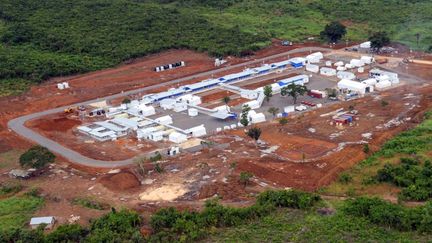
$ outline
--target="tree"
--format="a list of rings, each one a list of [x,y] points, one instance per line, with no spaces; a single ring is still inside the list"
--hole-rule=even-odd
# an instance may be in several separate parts
[[[122,104],[130,104],[131,102],[132,101],[128,98],[124,98],[126,99],[123,99]]]
[[[228,96],[226,96],[222,98],[222,101],[226,106],[227,111],[229,111],[228,108],[228,104],[231,100],[232,99]]]
[[[245,125],[245,127],[249,125],[248,114],[251,109],[249,106],[250,105],[244,105],[242,109],[241,117],[240,122],[244,127]]]
[[[346,28],[344,25],[339,22],[335,21],[333,21],[325,26],[324,30],[321,32],[320,33],[321,38],[325,39],[331,42],[331,43],[335,43],[342,39],[343,36],[347,33]]]
[[[296,104],[298,96],[300,95],[303,96],[308,90],[306,86],[292,83],[287,86],[283,87],[281,90],[281,95],[284,96],[290,96],[293,98],[294,104]]]
[[[270,107],[268,110],[269,113],[273,115],[273,120],[275,118],[277,113],[279,112],[279,108],[275,107]]]
[[[426,52],[431,53],[432,53],[432,45],[430,45],[426,51]]]
[[[27,167],[39,169],[44,167],[45,165],[49,163],[53,163],[55,159],[55,155],[46,148],[38,145],[36,145],[31,148],[20,156],[19,161],[20,165],[25,168]]]
[[[249,184],[250,180],[253,176],[253,174],[249,172],[241,172],[240,175],[240,180],[239,178],[240,183],[244,184],[245,187]]]
[[[420,33],[416,33],[415,36],[416,37],[417,49],[419,47],[419,43],[421,35]]]
[[[271,97],[272,97],[273,93],[272,88],[270,85],[266,85],[264,88],[264,94],[266,98],[267,102],[269,102]]]
[[[370,148],[368,144],[364,144],[363,148],[363,152],[366,154],[369,154],[370,150]]]
[[[387,33],[385,32],[376,32],[369,37],[369,41],[371,42],[371,49],[375,52],[379,52],[381,49],[383,47],[389,44],[390,44],[390,38],[389,38]]]
[[[287,124],[288,123],[288,119],[284,118],[282,118],[279,120],[279,124],[283,126]]]
[[[262,132],[260,128],[256,127],[254,127],[252,128],[247,131],[247,135],[256,141],[258,140],[261,135]]]

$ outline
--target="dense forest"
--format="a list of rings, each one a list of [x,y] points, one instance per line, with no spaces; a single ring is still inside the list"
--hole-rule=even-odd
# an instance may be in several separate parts
[[[202,0],[81,0],[71,1],[63,0],[2,0],[0,4],[0,95],[7,95],[23,90],[31,83],[40,82],[50,77],[90,71],[113,66],[125,60],[172,48],[187,48],[208,53],[213,56],[238,55],[264,47],[270,43],[271,38],[286,38],[296,41],[301,41],[310,36],[318,36],[324,25],[333,20],[340,20],[348,25],[347,39],[354,40],[365,39],[372,30],[383,29],[389,31],[393,39],[410,45],[414,48],[426,48],[432,41],[432,2],[423,0],[411,1],[404,0],[366,1],[315,0],[311,1],[285,0],[250,0],[226,0],[218,1]],[[415,33],[420,33],[420,44],[416,44]]]

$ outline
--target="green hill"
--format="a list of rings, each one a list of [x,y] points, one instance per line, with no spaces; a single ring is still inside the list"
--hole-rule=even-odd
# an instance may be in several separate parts
[[[78,0],[74,1],[58,0],[5,0],[0,2],[0,94],[7,95],[25,89],[28,84],[42,81],[50,77],[91,71],[113,66],[125,60],[172,48],[189,48],[216,56],[227,55],[241,55],[245,51],[255,50],[267,46],[272,38],[285,38],[296,41],[301,41],[310,36],[318,36],[324,25],[333,20],[340,20],[348,25],[348,34],[346,38],[350,40],[361,40],[367,38],[369,32],[387,30],[395,40],[410,45],[415,48],[425,48],[430,45],[432,38],[432,2],[424,0],[410,1],[406,0],[368,1],[312,0],[308,1],[284,0],[224,0],[220,1],[178,0]],[[417,47],[415,33],[421,33],[420,43]]]

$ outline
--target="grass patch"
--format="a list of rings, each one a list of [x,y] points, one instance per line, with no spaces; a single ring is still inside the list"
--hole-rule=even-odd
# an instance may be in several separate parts
[[[0,201],[0,230],[8,230],[14,228],[19,228],[24,227],[28,223],[34,212],[40,208],[44,204],[44,199],[39,197],[25,196],[18,197],[15,196],[1,200]]]
[[[19,160],[19,158],[23,151],[19,150],[10,150],[10,151],[2,153],[0,153],[0,169],[9,169],[15,166],[19,166],[18,162]]]
[[[12,182],[6,182],[0,185],[0,196],[3,196],[15,194],[21,191],[23,187],[22,186],[21,184]]]
[[[75,198],[72,202],[73,204],[92,209],[101,210],[105,210],[110,208],[110,206],[108,204],[96,201],[96,200],[89,198]]]

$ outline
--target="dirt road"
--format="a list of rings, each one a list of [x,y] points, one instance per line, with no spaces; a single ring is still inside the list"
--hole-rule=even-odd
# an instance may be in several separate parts
[[[25,126],[25,122],[48,115],[58,113],[71,106],[71,105],[61,107],[31,114],[19,117],[9,121],[8,124],[9,129],[13,130],[21,136],[43,146],[56,153],[64,157],[71,162],[90,167],[110,168],[124,166],[133,163],[135,158],[119,161],[112,161],[108,162],[87,157],[77,152],[63,146],[56,142],[41,135]],[[138,89],[128,91],[100,98],[74,104],[73,106],[87,105],[93,103],[104,100],[109,100],[140,93],[157,88],[162,88],[168,85],[176,84],[181,82],[211,75],[237,68],[260,63],[276,58],[282,57],[287,55],[304,52],[325,51],[329,51],[332,49],[317,47],[304,47],[254,60],[213,70],[158,84]]]

